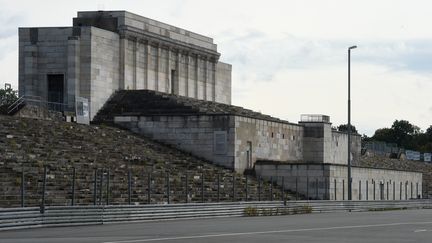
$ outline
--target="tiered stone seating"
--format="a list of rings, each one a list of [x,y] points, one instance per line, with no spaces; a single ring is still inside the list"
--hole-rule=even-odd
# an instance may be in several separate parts
[[[94,188],[94,170],[97,169],[97,202],[106,203],[107,194],[109,190],[109,204],[128,204],[128,171],[131,171],[132,203],[146,204],[147,200],[148,176],[151,175],[151,203],[166,203],[166,174],[170,175],[170,203],[186,202],[185,175],[188,174],[189,202],[201,202],[201,176],[204,175],[204,202],[217,202],[217,179],[220,174],[220,201],[233,201],[232,186],[233,171],[206,162],[175,149],[135,135],[130,132],[107,126],[89,126],[57,121],[46,121],[5,116],[0,116],[0,207],[20,206],[21,171],[25,173],[25,206],[35,206],[40,204],[43,180],[44,165],[48,167],[46,186],[46,205],[70,205],[72,197],[72,171],[76,168],[75,195],[75,204],[93,204]],[[235,200],[245,200],[245,176],[236,173]],[[258,200],[258,186],[256,178],[248,177],[249,200]],[[262,187],[261,200],[270,200],[270,185],[266,181]],[[281,189],[274,187],[272,197],[276,200],[281,198]],[[109,169],[110,188],[107,190],[107,173]],[[286,194],[288,199],[293,199],[292,194]],[[122,106],[116,106],[115,110],[120,110]],[[137,99],[141,99],[140,95],[135,97]],[[194,109],[192,103],[190,110]],[[170,105],[175,103],[170,100]]]

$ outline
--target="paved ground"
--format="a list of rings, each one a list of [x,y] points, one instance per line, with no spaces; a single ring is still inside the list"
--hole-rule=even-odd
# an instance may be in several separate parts
[[[71,242],[128,243],[151,242],[171,242],[175,243],[186,242],[263,242],[267,243],[274,242],[374,242],[432,242],[432,210],[406,210],[400,211],[348,213],[334,213],[265,217],[250,217],[186,220],[157,222],[119,224],[88,226],[32,229],[0,232],[0,243],[32,242],[49,243],[54,242],[67,243]]]

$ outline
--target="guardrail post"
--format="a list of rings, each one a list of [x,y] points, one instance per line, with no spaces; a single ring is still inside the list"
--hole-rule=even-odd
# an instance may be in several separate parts
[[[273,201],[273,178],[271,175],[270,180],[270,201]]]
[[[95,169],[94,172],[94,178],[93,185],[94,183],[93,187],[94,191],[93,189],[93,204],[96,205],[97,199],[97,169]]]
[[[107,170],[107,175],[106,190],[106,205],[109,205],[110,189],[110,169]]]
[[[218,173],[217,176],[217,202],[220,202],[220,173]]]
[[[132,192],[131,185],[132,181],[131,183],[131,171],[129,168],[128,173],[128,205],[131,205],[132,204],[131,200],[131,196]]]
[[[204,173],[201,173],[201,202],[204,203]]]
[[[233,201],[236,201],[236,197],[235,184],[235,173],[233,173],[232,180],[232,187]]]
[[[45,201],[46,187],[47,171],[47,167],[45,164],[44,168],[43,177],[42,193],[42,197],[40,209],[40,213],[42,213],[42,215],[45,211]]]
[[[282,199],[284,203],[284,206],[286,206],[286,202],[285,191],[285,182],[284,184],[285,179],[284,178],[286,177],[282,176]]]
[[[147,180],[148,178],[147,185],[147,204],[150,204],[151,202],[151,173],[148,173]]]
[[[72,189],[71,202],[71,206],[74,206],[75,204],[75,187],[76,173],[76,169],[77,168],[73,167],[72,174]]]
[[[261,180],[262,180],[261,176],[259,176],[258,181],[258,201],[261,201]]]
[[[246,174],[245,179],[245,195],[246,193],[245,197],[245,201],[248,201],[248,177]]]
[[[100,176],[99,187],[99,205],[103,204],[102,203],[103,193],[103,184],[104,170],[101,170]]]
[[[298,188],[298,176],[296,176],[295,181],[295,186],[296,190],[295,188],[296,192],[296,199],[297,201],[299,197]]]
[[[170,204],[170,183],[169,178],[170,180],[169,176],[169,172],[167,172],[166,175],[166,183],[167,199],[167,203]]]
[[[24,192],[25,188],[25,179],[24,168],[22,168],[21,175],[21,190],[20,188],[21,196],[21,207],[24,207],[25,205],[24,198],[25,190]]]
[[[188,177],[188,173],[186,173],[185,176],[185,201],[187,204],[189,200],[188,196],[189,198],[189,192]]]
[[[315,188],[315,199],[318,200],[318,185],[319,181],[317,177],[316,179]]]

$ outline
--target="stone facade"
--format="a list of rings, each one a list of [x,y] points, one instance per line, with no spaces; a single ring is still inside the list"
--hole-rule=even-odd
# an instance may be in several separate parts
[[[74,18],[73,27],[25,28],[19,28],[19,95],[38,96],[49,102],[64,103],[69,110],[74,110],[76,96],[88,99],[90,106],[90,119],[92,119],[110,96],[118,89],[147,89],[205,100],[231,104],[231,65],[220,62],[216,44],[212,43],[214,39],[124,11],[97,11],[95,12],[78,12],[78,17]]]
[[[282,185],[282,177],[284,186],[286,188],[304,195],[308,198],[316,199],[339,200],[346,200],[348,196],[347,169],[347,165],[323,164],[315,164],[293,163],[294,164],[267,162],[263,161],[256,164],[256,173],[261,176],[270,180],[271,176],[279,185]],[[354,166],[352,169],[352,200],[405,200],[422,197],[422,190],[423,180],[421,172],[415,172],[374,168],[360,167]]]

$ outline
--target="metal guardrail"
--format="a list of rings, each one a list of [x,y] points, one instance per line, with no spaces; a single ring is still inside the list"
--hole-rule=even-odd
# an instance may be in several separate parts
[[[393,201],[287,201],[284,206],[284,201],[250,202],[223,203],[187,204],[145,205],[109,206],[58,206],[46,207],[44,213],[41,212],[39,207],[17,208],[0,208],[0,231],[5,230],[31,228],[41,227],[104,224],[123,222],[129,222],[199,218],[232,217],[247,216],[246,210],[256,210],[258,215],[276,215],[280,212],[288,212],[287,214],[302,212],[295,210],[302,209],[304,213],[332,212],[343,211],[361,211],[380,210],[403,209],[426,208],[432,208],[432,200],[426,200]]]
[[[40,96],[35,96],[25,95],[20,97],[15,101],[15,102],[8,107],[8,114],[10,114],[19,110],[22,105],[27,105],[25,104],[33,105],[54,111],[64,111],[67,105],[63,103],[53,102],[44,101]]]

